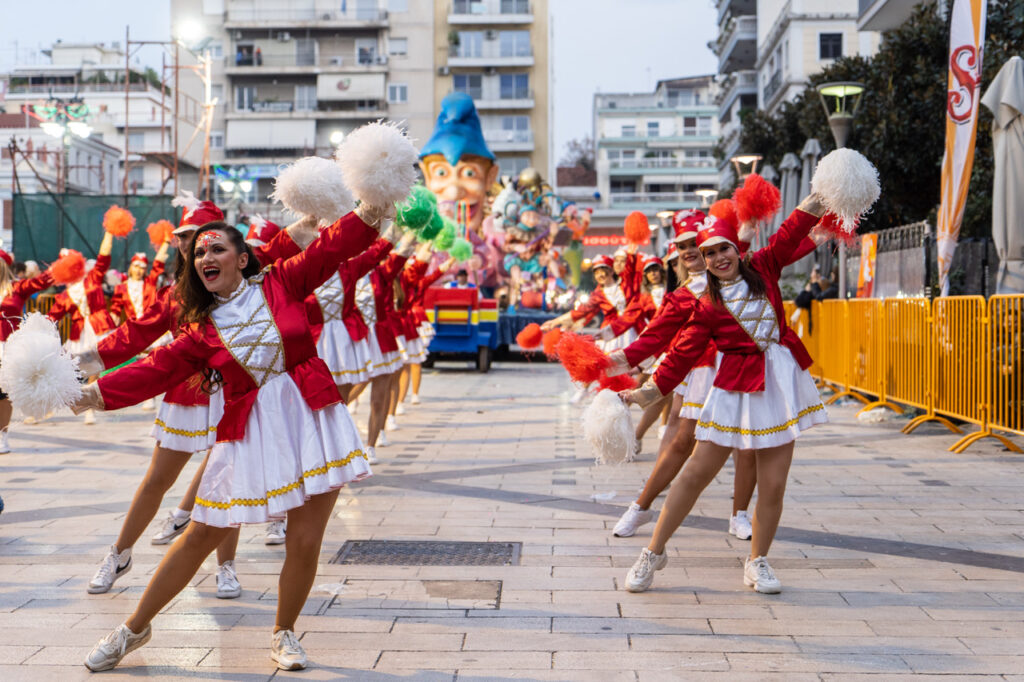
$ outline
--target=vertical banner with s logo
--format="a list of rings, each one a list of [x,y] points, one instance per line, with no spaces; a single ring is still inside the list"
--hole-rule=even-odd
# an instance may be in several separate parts
[[[873,289],[876,266],[878,233],[868,233],[861,235],[860,271],[858,279],[857,298],[871,298],[874,293]]]
[[[946,137],[941,176],[941,203],[939,208],[936,231],[939,281],[942,295],[948,295],[950,267],[961,227],[974,158],[986,17],[986,0],[953,0],[950,30],[950,46],[947,85]]]

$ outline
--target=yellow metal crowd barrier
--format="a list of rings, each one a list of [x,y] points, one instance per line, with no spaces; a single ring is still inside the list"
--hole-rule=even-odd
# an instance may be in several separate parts
[[[836,391],[829,403],[847,395],[865,403],[861,411],[882,406],[901,412],[904,405],[925,411],[903,429],[908,434],[927,421],[937,421],[955,433],[964,433],[951,419],[977,425],[978,429],[966,435],[949,448],[958,453],[985,437],[995,438],[1013,452],[1023,451],[1002,433],[1024,434],[1024,296],[994,296],[989,299],[973,296],[928,299],[922,298],[833,300],[813,303],[810,311],[787,306],[787,315],[816,361],[810,371],[820,384],[833,386]]]
[[[45,315],[50,309],[55,301],[55,295],[44,293],[29,299],[26,303],[25,309],[26,313],[35,312],[39,312]],[[61,337],[62,342],[66,342],[69,336],[71,327],[72,317],[69,314],[56,324]]]

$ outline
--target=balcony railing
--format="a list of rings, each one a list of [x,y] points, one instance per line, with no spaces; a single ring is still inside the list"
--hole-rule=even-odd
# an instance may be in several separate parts
[[[533,132],[529,130],[484,130],[483,133],[485,141],[491,143],[529,144],[533,143]]]
[[[389,58],[385,55],[380,55],[375,52],[368,52],[357,54],[331,55],[327,54],[315,55],[277,54],[267,55],[251,53],[237,53],[229,59],[228,66],[262,68],[269,69],[285,67],[311,67],[353,69],[363,69],[370,70],[374,67],[382,67],[387,65]]]
[[[744,90],[748,92],[756,94],[757,86],[757,72],[753,70],[743,70],[730,73],[727,78],[723,81],[715,98],[715,104],[720,106],[724,103],[732,99],[733,95]]]
[[[8,94],[35,94],[64,93],[93,92],[124,92],[125,88],[124,83],[86,83],[70,84],[63,83],[59,84],[24,84],[10,85]],[[131,92],[144,92],[151,91],[159,97],[159,89],[153,87],[147,83],[130,83],[127,89]]]
[[[756,40],[757,22],[756,16],[741,16],[730,18],[722,30],[717,40],[714,44],[714,50],[719,57],[727,56],[727,51],[734,47],[735,43],[744,40]]]
[[[609,169],[669,169],[692,168],[715,168],[715,162],[709,158],[687,159],[663,158],[652,158],[650,159],[627,159],[609,160]]]
[[[448,17],[450,23],[526,23],[532,21],[533,15],[533,6],[526,0],[455,0],[449,7]]]
[[[458,45],[449,45],[449,57],[457,59],[502,59],[533,58],[533,53],[532,46],[519,47],[511,50],[503,49],[498,45],[494,44],[500,41],[486,41],[481,50],[469,50],[462,46]]]
[[[781,71],[776,71],[764,88],[763,93],[763,101],[764,105],[767,105],[779,90],[782,84],[782,75]]]
[[[689,192],[643,192],[621,193],[611,192],[609,201],[613,204],[660,204],[665,205],[691,203],[699,202],[700,198],[697,194]]]
[[[304,3],[299,7],[277,8],[246,8],[228,7],[226,23],[278,23],[282,25],[298,22],[380,22],[387,20],[388,12],[382,9],[353,7],[344,10],[319,9]]]

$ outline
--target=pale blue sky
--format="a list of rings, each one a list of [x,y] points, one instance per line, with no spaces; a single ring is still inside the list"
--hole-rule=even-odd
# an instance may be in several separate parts
[[[555,155],[558,159],[567,140],[589,134],[592,127],[592,101],[594,92],[649,92],[658,79],[713,73],[718,64],[706,45],[716,34],[714,0],[550,0],[553,27]],[[46,2],[6,2],[0,24],[0,70],[5,70],[14,60],[16,46],[22,59],[59,38],[67,42],[124,41],[125,25],[130,25],[133,39],[163,40],[169,37],[169,0],[50,0]],[[159,66],[159,52],[154,48],[139,53],[143,62]]]

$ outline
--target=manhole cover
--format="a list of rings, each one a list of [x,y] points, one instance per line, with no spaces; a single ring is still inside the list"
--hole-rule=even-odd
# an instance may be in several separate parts
[[[446,566],[498,566],[519,565],[521,543],[421,541],[351,540],[346,542],[329,563],[347,565],[423,565]]]

